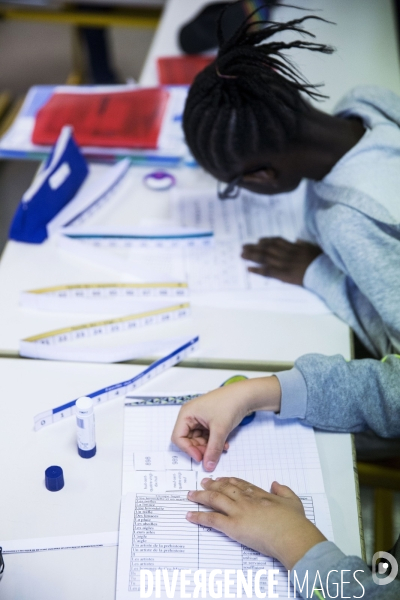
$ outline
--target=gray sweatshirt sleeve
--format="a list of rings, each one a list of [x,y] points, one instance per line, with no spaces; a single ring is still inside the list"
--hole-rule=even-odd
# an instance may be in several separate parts
[[[355,556],[345,556],[333,542],[322,542],[309,550],[301,560],[297,562],[290,574],[291,581],[297,592],[301,593],[303,598],[362,598],[366,600],[377,600],[383,598],[387,600],[397,600],[400,596],[400,580],[395,580],[385,585],[379,585],[373,580],[371,571],[363,560]]]
[[[305,273],[304,286],[318,295],[326,302],[330,309],[352,327],[366,347],[378,358],[400,349],[400,313],[399,309],[400,289],[400,234],[399,227],[382,224],[347,206],[327,204],[325,209],[316,209],[312,216],[319,244],[325,252],[312,262]]]
[[[346,361],[340,355],[329,357],[317,354],[309,354],[297,359],[294,369],[276,374],[281,384],[282,393],[280,417],[284,419],[291,418],[300,418],[307,424],[320,429],[341,432],[354,432],[370,429],[382,437],[400,437],[400,357],[391,354],[384,362],[370,359]]]

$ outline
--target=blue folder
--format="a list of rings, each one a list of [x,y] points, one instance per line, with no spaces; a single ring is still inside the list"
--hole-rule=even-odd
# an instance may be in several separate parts
[[[70,127],[64,127],[51,154],[43,165],[32,185],[23,196],[12,221],[9,233],[10,239],[22,242],[38,244],[43,242],[48,236],[46,226],[75,195],[88,174],[88,167],[85,159],[75,141]]]

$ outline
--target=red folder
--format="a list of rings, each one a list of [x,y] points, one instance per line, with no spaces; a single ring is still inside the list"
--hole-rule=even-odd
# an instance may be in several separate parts
[[[162,85],[191,85],[197,74],[214,61],[214,57],[195,55],[191,55],[189,56],[163,57],[158,59],[157,63],[159,83]]]
[[[167,105],[169,94],[166,90],[159,88],[143,89],[101,93],[97,92],[89,93],[55,93],[45,105],[38,111],[32,138],[33,144],[44,145],[51,145],[55,143],[64,125],[72,125],[74,130],[74,137],[79,145],[88,146],[156,149],[163,118]]]

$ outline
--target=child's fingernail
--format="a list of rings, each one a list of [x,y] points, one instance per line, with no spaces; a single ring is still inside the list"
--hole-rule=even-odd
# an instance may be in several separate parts
[[[190,498],[192,497],[193,493],[192,491],[189,491],[187,497]]]
[[[207,470],[211,470],[210,471],[215,469],[217,463],[212,461],[209,461],[206,465]]]
[[[192,518],[193,514],[192,512],[187,512],[186,517],[187,520],[190,520]]]
[[[203,485],[207,483],[207,482],[211,480],[211,478],[204,478],[201,480],[201,484]]]
[[[223,478],[220,477],[218,477],[214,480],[217,481],[221,479]]]

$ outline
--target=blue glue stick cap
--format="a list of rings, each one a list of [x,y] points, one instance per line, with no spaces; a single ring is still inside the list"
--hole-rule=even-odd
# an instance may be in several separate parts
[[[45,474],[45,483],[47,490],[54,492],[61,490],[64,486],[64,482],[63,471],[61,467],[57,466],[51,466],[46,469]]]

